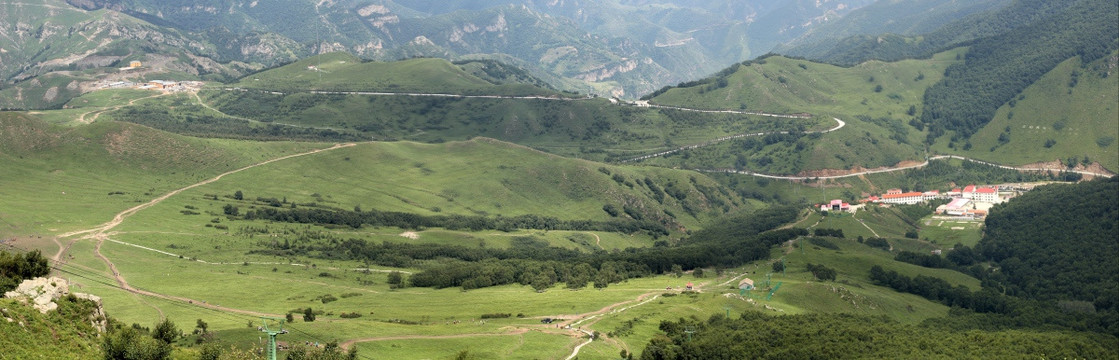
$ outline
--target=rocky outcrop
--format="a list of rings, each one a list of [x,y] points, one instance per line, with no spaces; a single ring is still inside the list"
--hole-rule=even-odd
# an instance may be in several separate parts
[[[57,308],[57,305],[54,301],[70,293],[68,282],[64,279],[56,277],[38,278],[24,280],[15,290],[4,293],[6,298],[20,299],[26,302],[30,302],[33,307],[44,314]]]
[[[92,326],[102,332],[106,331],[107,321],[100,297],[91,294],[75,293],[71,294],[69,287],[69,282],[65,279],[57,277],[40,277],[23,281],[15,290],[6,292],[3,297],[15,299],[30,305],[41,313],[45,314],[58,308],[57,300],[68,295],[72,295],[76,298],[90,301],[96,304],[95,310],[87,317]],[[14,321],[5,315],[9,322]]]

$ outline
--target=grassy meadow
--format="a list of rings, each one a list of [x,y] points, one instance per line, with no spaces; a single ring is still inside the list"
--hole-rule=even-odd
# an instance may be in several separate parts
[[[558,95],[560,93],[525,84],[496,84],[478,77],[446,60],[431,58],[421,58],[390,62],[368,62],[347,53],[330,53],[303,59],[287,65],[253,74],[243,78],[233,86],[244,88],[261,89],[280,92],[318,90],[399,92],[489,95]]]

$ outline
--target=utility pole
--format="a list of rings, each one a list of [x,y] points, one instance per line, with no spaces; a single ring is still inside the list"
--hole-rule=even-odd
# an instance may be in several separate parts
[[[285,334],[289,332],[282,327],[285,321],[285,318],[265,317],[261,317],[263,325],[261,330],[269,336],[267,348],[267,360],[277,360],[277,349],[276,336],[279,334]],[[278,322],[278,330],[270,330],[268,324],[269,320]]]

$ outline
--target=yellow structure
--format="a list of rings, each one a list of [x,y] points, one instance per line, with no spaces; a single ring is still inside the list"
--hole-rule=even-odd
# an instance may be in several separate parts
[[[130,63],[130,67],[137,68],[142,66],[142,63],[139,61],[131,61]]]

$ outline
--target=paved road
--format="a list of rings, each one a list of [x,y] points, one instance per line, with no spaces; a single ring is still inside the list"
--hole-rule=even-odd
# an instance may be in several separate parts
[[[1061,171],[1077,173],[1083,175],[1090,175],[1100,177],[1108,177],[1116,176],[1112,174],[1075,170],[1009,166],[953,155],[940,155],[930,157],[929,159],[919,164],[908,166],[861,171],[842,175],[824,176],[795,176],[773,175],[755,172],[747,170],[725,169],[693,169],[696,171],[710,173],[728,173],[741,174],[773,179],[791,180],[830,179],[835,179],[860,176],[861,175],[902,171],[912,169],[920,168],[928,165],[930,161],[944,159],[955,159],[1012,170],[1021,171]]]
[[[741,138],[755,136],[763,136],[773,134],[788,134],[790,131],[777,131],[775,132],[764,132],[740,134],[722,137],[702,143],[685,146],[673,149],[640,156],[620,161],[623,163],[640,161],[681,151],[699,148],[713,145],[724,141]],[[829,133],[843,128],[846,124],[844,121],[833,117],[837,124],[836,126],[825,130],[817,131],[811,131],[805,133]]]

